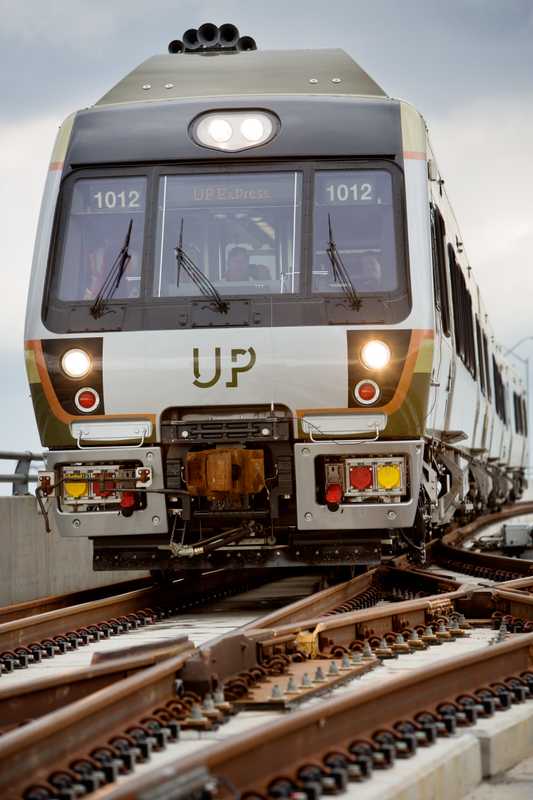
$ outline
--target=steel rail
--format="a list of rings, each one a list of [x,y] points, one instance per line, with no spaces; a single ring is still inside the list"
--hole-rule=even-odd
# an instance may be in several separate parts
[[[154,585],[153,579],[149,577],[142,577],[131,580],[131,579],[95,588],[71,592],[59,595],[52,595],[5,606],[0,608],[0,624],[59,609],[66,609],[70,606],[101,599],[118,594],[149,587]]]
[[[134,775],[119,785],[103,787],[93,794],[93,800],[137,800],[141,795],[149,799],[151,790],[158,786],[162,797],[166,786],[171,787],[174,778],[193,773],[201,768],[208,769],[218,787],[217,797],[233,797],[235,791],[241,794],[246,792],[265,797],[273,780],[284,777],[298,784],[297,769],[308,764],[320,765],[324,757],[332,751],[344,753],[349,760],[349,744],[355,741],[372,741],[373,734],[383,729],[391,731],[394,723],[411,719],[420,712],[438,713],[439,704],[455,701],[462,694],[469,693],[528,671],[533,663],[533,633],[459,658],[449,659],[434,666],[417,670],[381,687],[364,687],[327,700],[312,708],[295,712],[289,716],[193,754],[179,759],[139,776]]]
[[[113,658],[93,663],[89,666],[73,670],[66,675],[42,676],[21,686],[0,685],[0,731],[17,727],[26,722],[36,719],[68,705],[96,692],[141,670],[174,656],[193,652],[194,644],[186,636],[179,636],[164,643],[146,648],[144,652],[130,649],[119,654],[113,652]]]
[[[27,785],[29,774],[21,768],[23,763],[32,764],[32,782],[44,782],[51,769],[66,769],[76,756],[84,757],[91,748],[108,741],[112,733],[122,734],[129,724],[137,723],[158,704],[162,706],[176,698],[176,676],[192,689],[200,687],[205,691],[231,677],[257,667],[257,643],[266,634],[258,630],[256,635],[245,636],[243,632],[221,637],[215,644],[187,651],[183,656],[167,658],[155,666],[147,667],[145,659],[142,674],[120,679],[125,671],[142,668],[142,659],[97,665],[77,672],[72,678],[37,681],[32,689],[25,690],[25,698],[17,698],[16,692],[6,692],[3,705],[0,692],[0,723],[8,727],[16,722],[18,710],[24,720],[40,712],[46,715],[19,729],[6,733],[0,740],[0,793],[13,785],[16,789],[5,797],[17,797],[20,786]],[[390,614],[390,609],[397,609],[401,618],[409,609],[423,614],[426,609],[446,608],[448,595],[464,595],[461,590],[444,595],[437,595],[429,599],[401,602],[379,609],[340,614],[339,618],[358,618],[376,620]],[[56,708],[63,691],[65,699],[77,699],[65,708]],[[93,689],[109,682],[113,674],[118,681],[87,696]],[[329,629],[338,617],[319,617]],[[340,596],[325,589],[326,597],[335,604]],[[301,612],[301,603],[294,603],[290,605]],[[155,657],[153,652],[144,658]]]
[[[499,511],[483,515],[464,525],[455,527],[449,532],[442,537],[442,541],[453,546],[454,545],[461,544],[469,537],[475,533],[481,528],[486,526],[517,515],[533,514],[533,501],[520,501],[515,503],[505,506]]]
[[[505,589],[504,588],[515,591],[533,591],[533,576],[529,577],[514,579],[509,581],[503,582],[499,584],[498,588]]]
[[[254,635],[247,637],[237,634],[222,638],[219,644],[226,646],[226,659],[214,657],[211,647],[187,651],[182,657],[167,659],[156,666],[143,669],[141,673],[124,679],[62,709],[55,711],[17,731],[11,732],[0,738],[0,794],[2,798],[4,763],[7,770],[6,792],[13,782],[16,791],[5,795],[9,800],[20,797],[20,792],[28,782],[46,784],[46,778],[53,771],[65,769],[78,758],[86,758],[91,749],[105,744],[115,735],[123,735],[128,726],[137,724],[157,706],[163,707],[176,698],[176,678],[186,679],[187,670],[191,671],[195,656],[204,665],[211,678],[223,679],[225,671],[242,673],[242,668],[255,663]],[[80,674],[79,681],[83,693],[83,681],[102,680],[109,682],[110,674],[120,675],[127,665],[121,661],[99,666]],[[432,609],[432,599],[397,603],[400,621],[409,611],[416,613]],[[340,616],[371,623],[383,618],[386,609],[374,609]],[[533,658],[533,635],[526,634],[505,645],[505,652],[514,653],[523,641],[528,642],[528,652]],[[46,697],[46,691],[60,690],[60,680],[35,688],[35,696],[42,703],[52,704]],[[330,638],[336,618],[318,618],[319,626],[323,626]],[[25,760],[33,765],[31,777],[18,771]],[[515,672],[514,661],[505,660],[506,676]],[[256,631],[258,644],[265,633],[281,636],[283,630],[271,632]],[[482,659],[491,659],[495,650],[483,649]],[[142,668],[141,661],[133,659],[128,664],[133,669]],[[404,688],[412,687],[416,681],[409,679]],[[494,672],[490,680],[497,680],[500,676]],[[416,698],[425,696],[417,689]],[[71,692],[80,691],[80,687],[74,687]],[[463,591],[452,593],[461,597]],[[371,715],[372,722],[376,724],[376,717]],[[466,663],[462,657],[460,664]],[[528,662],[523,669],[530,667]]]
[[[0,728],[5,730],[23,720],[34,719],[63,705],[97,690],[106,684],[105,661],[111,664],[110,674],[121,673],[124,678],[129,671],[150,665],[174,654],[183,641],[183,635],[172,641],[146,643],[119,650],[94,654],[91,666],[73,671],[66,676],[55,678],[36,676],[34,681],[19,688],[0,685]],[[303,600],[285,606],[280,613],[274,612],[239,629],[239,635],[269,626],[279,617],[281,621],[301,616],[302,608],[312,611],[330,611],[339,602],[351,597],[352,601],[363,593],[365,597],[372,580],[361,581],[367,574],[336,587],[331,587]],[[216,669],[219,679],[223,680],[242,669],[250,668],[254,662],[250,657],[252,649],[243,637],[238,651],[246,655],[241,662],[230,652],[236,640],[229,639],[223,636],[214,644],[201,647],[196,653],[190,652],[190,656],[197,655],[199,660],[205,662],[208,658],[212,669]],[[382,572],[386,579],[394,581],[397,575],[404,582],[410,578],[406,571],[387,568],[379,568],[372,573]],[[435,590],[455,585],[454,581],[443,581],[430,575],[431,580],[427,581],[426,588],[432,586]],[[192,643],[187,643],[187,649],[192,648]],[[359,588],[359,594],[353,594]],[[198,665],[193,665],[194,672]]]
[[[6,800],[19,800],[22,792],[29,782],[45,782],[51,766],[64,760],[68,766],[78,752],[83,755],[100,741],[106,741],[114,734],[122,734],[126,728],[146,715],[147,711],[176,697],[176,676],[189,656],[185,653],[170,658],[102,689],[0,737],[0,797]]]
[[[332,635],[337,634],[336,643],[349,642],[361,637],[357,635],[357,628],[371,626],[371,635],[378,635],[395,630],[401,631],[406,628],[427,623],[428,616],[441,616],[451,609],[454,601],[467,599],[474,589],[474,585],[464,585],[453,591],[414,600],[399,602],[376,608],[344,613],[326,617],[322,616],[300,620],[294,623],[288,622],[271,629],[266,628],[263,624],[264,620],[258,621],[253,627],[249,626],[247,631],[258,637],[268,635],[283,637],[289,634],[295,634],[302,630],[315,630],[319,633]]]
[[[5,764],[9,776],[5,788],[27,786],[30,776],[24,765],[32,765],[31,777],[45,782],[52,768],[66,768],[77,755],[86,756],[91,747],[108,741],[113,732],[122,733],[128,725],[137,723],[157,706],[176,700],[176,676],[206,691],[235,674],[256,668],[258,647],[267,653],[270,646],[274,654],[278,643],[282,649],[298,631],[312,630],[319,647],[331,652],[334,647],[348,647],[354,640],[419,626],[453,611],[455,603],[465,603],[476,594],[471,583],[460,586],[437,575],[430,578],[422,571],[395,570],[394,575],[426,575],[428,586],[437,586],[440,593],[424,598],[396,603],[380,608],[325,616],[330,611],[343,606],[351,592],[354,597],[365,594],[371,585],[367,575],[348,582],[350,586],[333,587],[306,601],[298,601],[280,612],[274,612],[243,631],[224,636],[216,642],[165,660],[97,691],[1,737],[0,742],[0,796],[8,798],[21,796],[16,794],[2,794]],[[511,598],[482,590],[484,609],[493,599],[503,604],[524,599],[518,592],[509,591]],[[59,610],[40,615],[55,620],[62,615]],[[507,515],[524,513],[524,506],[507,511]],[[266,621],[277,624],[266,630],[262,627]],[[305,619],[311,608],[319,615]],[[530,619],[530,605],[524,604],[525,611]],[[298,622],[290,622],[292,612],[298,617]],[[196,582],[193,587],[202,595],[202,589]],[[493,522],[484,518],[479,526]],[[5,624],[14,628],[19,621]]]
[[[156,622],[160,618],[199,604],[203,605],[228,593],[236,593],[236,576],[234,572],[220,570],[202,574],[194,579],[180,578],[173,582],[161,585],[150,582],[143,588],[71,606],[15,619],[0,624],[0,670],[9,666],[25,666],[33,661],[75,648],[101,637],[124,633],[133,628]],[[247,575],[246,587],[240,584],[239,591],[243,591],[267,580],[267,572],[259,569],[256,575]]]
[[[0,651],[12,650],[46,638],[51,638],[77,628],[85,627],[109,619],[131,614],[155,604],[161,604],[161,592],[154,584],[148,587],[72,606],[17,619],[0,624]]]
[[[379,566],[350,580],[323,590],[261,617],[260,622],[253,622],[243,628],[243,632],[257,628],[276,627],[287,622],[294,623],[347,610],[352,604],[356,609],[359,598],[369,595],[373,590],[379,591],[389,586],[410,588],[411,592],[417,590],[427,595],[436,595],[454,590],[459,587],[457,581],[429,573],[391,566]]]

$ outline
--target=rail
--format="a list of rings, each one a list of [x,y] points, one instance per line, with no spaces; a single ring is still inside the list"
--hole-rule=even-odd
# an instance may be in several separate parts
[[[228,599],[248,588],[227,571],[212,571],[198,579],[151,586],[68,608],[53,598],[55,608],[26,609],[35,616],[18,617],[19,609],[5,609],[0,634],[2,672],[0,698],[0,795],[3,800],[49,800],[72,797],[82,783],[98,800],[130,800],[176,795],[172,781],[203,764],[207,784],[218,783],[219,800],[226,800],[225,785],[266,800],[282,775],[300,791],[308,767],[330,778],[339,758],[359,781],[375,767],[415,752],[417,743],[430,745],[436,737],[533,697],[533,576],[516,568],[520,560],[476,554],[475,572],[451,578],[430,569],[400,567],[396,561],[304,597],[301,589],[247,596],[241,607]],[[455,559],[462,543],[483,525],[532,511],[533,503],[519,503],[445,534],[448,547]],[[87,646],[93,650],[90,663],[56,676],[38,668],[39,661]],[[187,736],[179,745],[179,731],[208,732],[227,722],[227,739],[191,753]],[[230,716],[243,711],[285,712],[281,719],[263,720],[261,729],[233,730]],[[158,622],[164,637],[150,635],[98,650],[97,641]],[[401,668],[366,684],[352,681],[395,658],[403,659]],[[299,596],[298,600],[264,614],[266,598]],[[135,767],[168,747],[168,757],[148,770]],[[305,705],[305,701],[344,685],[343,695],[322,698],[319,704]],[[8,675],[30,665],[35,673],[26,683]],[[190,621],[197,605],[203,642],[197,640]],[[214,625],[204,611],[211,582]],[[221,602],[227,596],[228,619],[220,625]],[[253,610],[246,625],[240,613],[242,609]],[[261,760],[250,757],[253,747],[261,749]],[[485,572],[494,574],[488,586]]]
[[[33,461],[44,461],[44,454],[40,453],[34,453],[30,451],[17,452],[7,451],[0,451],[0,460],[16,461],[15,472],[0,474],[0,483],[12,483],[12,496],[23,496],[29,494],[29,483],[37,482],[37,476],[29,472]]]

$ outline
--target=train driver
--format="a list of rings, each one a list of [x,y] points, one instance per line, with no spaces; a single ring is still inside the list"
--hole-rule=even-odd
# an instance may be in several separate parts
[[[229,251],[227,259],[227,268],[224,277],[226,281],[235,282],[271,280],[271,276],[267,266],[261,265],[251,264],[249,260],[249,250],[241,246],[236,246]]]

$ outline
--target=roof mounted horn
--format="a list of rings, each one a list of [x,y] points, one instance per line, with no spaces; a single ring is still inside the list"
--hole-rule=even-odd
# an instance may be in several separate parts
[[[201,54],[205,53],[240,52],[256,50],[258,45],[251,36],[240,36],[238,28],[229,22],[218,27],[212,23],[204,23],[197,29],[192,28],[185,31],[181,40],[177,39],[170,42],[167,49],[170,54],[191,53]]]

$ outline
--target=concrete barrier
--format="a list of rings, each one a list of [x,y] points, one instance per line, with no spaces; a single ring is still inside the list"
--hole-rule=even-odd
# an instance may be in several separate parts
[[[42,517],[37,513],[36,500],[31,496],[19,497],[0,497],[0,606],[42,597],[106,585],[118,581],[141,577],[147,573],[118,571],[94,573],[92,569],[92,543],[86,540],[61,538],[54,530],[51,534],[46,534]]]

